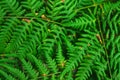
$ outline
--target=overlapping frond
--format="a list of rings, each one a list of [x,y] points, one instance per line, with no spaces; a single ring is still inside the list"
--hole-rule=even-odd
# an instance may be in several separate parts
[[[120,78],[120,20],[120,0],[80,0],[0,0],[0,80],[119,80]]]
[[[25,10],[23,9],[22,8],[22,7],[18,1],[14,0],[2,0],[1,2],[0,0],[0,5],[4,7],[8,15],[14,15],[19,16],[23,14],[24,14]]]

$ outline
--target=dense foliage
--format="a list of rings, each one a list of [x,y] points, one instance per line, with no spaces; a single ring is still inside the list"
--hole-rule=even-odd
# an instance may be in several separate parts
[[[120,80],[120,0],[0,0],[0,80]]]

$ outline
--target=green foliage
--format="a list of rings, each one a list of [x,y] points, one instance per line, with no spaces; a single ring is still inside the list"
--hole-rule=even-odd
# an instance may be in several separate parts
[[[120,22],[120,0],[0,0],[0,80],[120,80]]]

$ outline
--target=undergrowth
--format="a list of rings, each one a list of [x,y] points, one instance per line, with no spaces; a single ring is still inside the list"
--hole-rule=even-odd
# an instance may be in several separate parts
[[[0,80],[120,80],[120,0],[0,0]]]

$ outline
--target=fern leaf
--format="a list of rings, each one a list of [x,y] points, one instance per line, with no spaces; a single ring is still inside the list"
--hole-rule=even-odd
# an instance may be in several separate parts
[[[3,47],[4,49],[11,38],[14,28],[19,22],[19,20],[15,18],[9,18],[11,19],[7,19],[5,23],[3,24],[1,28],[3,29],[0,29],[0,45],[1,43],[0,47],[0,51],[1,53],[3,49],[4,51]]]
[[[41,0],[37,1],[39,0],[26,0],[28,1],[23,1],[21,2],[23,7],[27,10],[26,11],[30,10],[32,13],[29,14],[28,12],[25,16],[35,16],[36,14],[36,12],[37,14],[43,4],[43,1]]]
[[[0,74],[4,76],[6,80],[16,80],[13,76],[9,75],[5,72],[1,70],[0,69]],[[0,79],[2,79],[1,77]]]
[[[24,14],[25,10],[23,10],[21,6],[20,6],[18,1],[14,0],[5,0],[0,2],[3,3],[0,5],[2,5],[6,8],[6,12],[10,13],[8,14],[10,15],[14,15],[18,16],[19,14],[19,16]]]
[[[96,19],[91,17],[92,16],[88,16],[88,14],[84,14],[85,16],[80,17],[73,20],[70,21],[72,22],[65,23],[64,26],[68,27],[66,26],[71,27],[73,27],[71,28],[82,30],[88,28],[86,27],[93,25],[91,26],[95,25],[95,23]]]
[[[25,60],[21,58],[22,59],[20,59],[23,65],[24,70],[28,73],[29,79],[32,79],[37,80],[38,78],[38,74],[32,67],[31,63],[30,62],[26,62]]]
[[[38,68],[39,72],[43,77],[45,79],[47,79],[47,76],[49,72],[47,68],[45,66],[41,61],[42,60],[38,60],[35,56],[31,55],[30,55],[33,59],[35,63],[37,68]]]
[[[18,69],[11,67],[10,67],[7,65],[0,65],[9,71],[9,73],[10,73],[14,76],[20,79],[20,80],[24,80],[22,79],[27,80],[27,78],[26,78],[24,73],[23,73]]]

